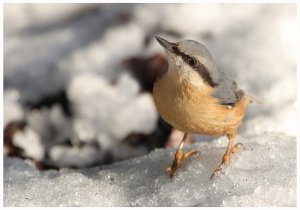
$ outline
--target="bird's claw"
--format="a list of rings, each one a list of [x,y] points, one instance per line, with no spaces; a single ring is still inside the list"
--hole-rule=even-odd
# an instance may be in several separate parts
[[[213,179],[219,171],[221,173],[224,174],[226,173],[223,171],[223,170],[222,166],[226,164],[221,163],[214,171],[210,178],[211,179]]]
[[[223,166],[227,166],[229,163],[230,157],[230,153],[233,154],[237,152],[241,149],[245,150],[246,148],[242,143],[238,143],[234,145],[231,149],[229,154],[228,155],[224,155],[222,159],[222,161],[218,167],[217,167],[213,173],[210,178],[211,178],[211,179],[215,177],[216,173],[221,172],[222,174],[226,174],[223,171]]]
[[[193,150],[193,149],[187,152],[188,153],[183,153],[181,149],[177,150],[175,154],[175,158],[171,166],[169,166],[166,170],[166,171],[172,180],[172,178],[173,178],[176,171],[180,166],[183,160],[187,158],[192,155],[197,153],[197,151]]]
[[[231,151],[232,154],[235,153],[241,149],[244,150],[246,150],[246,146],[245,148],[244,144],[240,143],[235,144],[232,148]]]

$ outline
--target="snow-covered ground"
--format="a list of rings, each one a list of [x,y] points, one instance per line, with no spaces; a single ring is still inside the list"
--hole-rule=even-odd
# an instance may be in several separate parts
[[[5,206],[74,206],[121,206],[125,205],[146,206],[296,206],[295,191],[296,143],[295,138],[297,131],[296,102],[296,4],[58,4],[5,4],[4,9],[4,128],[8,128],[5,151],[5,155],[12,154],[28,158],[55,168],[84,168],[149,153],[149,143],[141,137],[155,138],[160,134],[157,112],[150,92],[143,91],[138,79],[128,71],[129,67],[123,64],[125,60],[133,58],[148,58],[164,52],[153,36],[157,34],[170,40],[194,39],[207,46],[214,58],[218,67],[237,82],[248,94],[258,99],[262,104],[249,105],[244,123],[239,130],[239,140],[244,143],[248,149],[236,155],[226,174],[210,182],[208,178],[224,151],[227,140],[222,137],[211,142],[199,135],[193,135],[196,142],[193,146],[201,153],[182,169],[171,183],[164,174],[164,169],[171,160],[171,149],[159,149],[149,155],[99,168],[75,170],[65,169],[40,172],[31,166],[26,166],[23,160],[5,158],[4,181]]]
[[[218,163],[226,147],[226,139],[222,137],[211,142],[203,142],[190,145],[187,147],[196,149],[199,153],[185,162],[172,180],[165,173],[165,169],[172,161],[174,149],[157,149],[148,155],[109,165],[82,170],[76,170],[64,169],[58,172],[53,170],[39,172],[31,164],[19,159],[5,158],[4,165],[4,206],[11,206],[296,206],[296,139],[280,133],[270,133],[246,138],[238,137],[237,141],[243,143],[247,149],[234,154],[232,159],[224,174],[220,174],[211,180],[210,176]]]

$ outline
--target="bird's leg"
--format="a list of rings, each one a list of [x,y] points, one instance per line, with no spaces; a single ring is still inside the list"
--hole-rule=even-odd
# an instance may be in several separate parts
[[[186,153],[183,152],[183,147],[186,140],[188,136],[188,133],[185,133],[183,138],[175,154],[175,157],[173,162],[171,166],[166,169],[167,173],[169,174],[170,178],[173,178],[174,174],[179,167],[182,161],[191,155],[196,153],[196,151],[192,149]]]
[[[225,154],[224,154],[221,162],[217,168],[216,168],[214,172],[211,176],[211,178],[213,178],[217,172],[225,173],[222,170],[222,166],[226,166],[228,164],[232,154],[238,151],[241,147],[245,148],[243,144],[239,143],[232,146],[234,139],[236,135],[235,133],[233,134],[227,134],[228,140],[229,140],[227,148]]]

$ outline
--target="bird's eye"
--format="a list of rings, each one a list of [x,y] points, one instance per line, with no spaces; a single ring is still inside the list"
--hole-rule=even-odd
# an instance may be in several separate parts
[[[188,61],[189,65],[192,66],[196,66],[197,64],[197,60],[194,58],[189,58]]]

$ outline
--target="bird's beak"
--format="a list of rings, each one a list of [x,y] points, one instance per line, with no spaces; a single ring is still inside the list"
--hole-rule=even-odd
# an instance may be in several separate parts
[[[167,50],[171,52],[175,52],[174,51],[172,47],[177,45],[174,43],[172,43],[160,37],[156,36],[155,37],[161,46]]]

